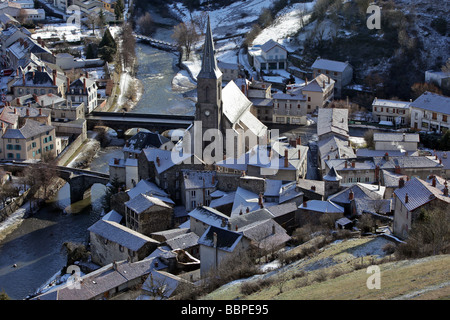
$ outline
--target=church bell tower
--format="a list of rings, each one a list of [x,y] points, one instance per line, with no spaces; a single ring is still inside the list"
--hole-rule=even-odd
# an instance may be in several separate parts
[[[195,115],[195,121],[202,121],[202,133],[203,135],[207,129],[216,129],[222,131],[222,73],[217,65],[217,61],[215,57],[215,52],[213,39],[209,16],[208,15],[207,27],[203,52],[201,70],[197,77],[197,101]]]

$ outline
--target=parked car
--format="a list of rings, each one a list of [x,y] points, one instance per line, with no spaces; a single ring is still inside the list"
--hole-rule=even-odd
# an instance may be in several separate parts
[[[4,69],[0,71],[0,75],[3,76],[8,76],[12,74],[13,72],[13,70],[11,69]]]

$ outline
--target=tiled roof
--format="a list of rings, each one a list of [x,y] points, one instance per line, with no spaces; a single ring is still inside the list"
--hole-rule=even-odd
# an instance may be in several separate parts
[[[405,186],[401,188],[397,188],[394,192],[398,199],[407,209],[408,211],[412,211],[431,201],[435,199],[439,199],[450,204],[450,197],[444,196],[442,191],[437,188],[433,187],[429,184],[423,180],[418,178],[413,178],[409,181],[405,182]],[[408,203],[405,199],[408,193]]]
[[[438,168],[444,166],[437,161],[432,160],[425,156],[388,156],[388,158],[384,157],[373,157],[374,162],[375,166],[379,165],[380,169],[395,169],[396,166],[399,166],[401,168]]]
[[[417,142],[417,144],[420,140],[419,134],[413,133],[375,133],[374,132],[373,137],[374,142],[380,141],[384,141],[401,142],[401,141],[408,142]]]
[[[329,200],[335,203],[344,204],[350,203],[349,196],[350,191],[354,192],[353,193],[353,199],[379,200],[383,199],[385,188],[384,186],[379,186],[360,183],[351,186],[329,197],[328,200]]]
[[[212,226],[210,226],[198,240],[198,244],[210,247],[216,247],[221,250],[229,252],[233,252],[237,244],[239,243],[243,236],[242,234],[230,230],[219,228]],[[214,242],[214,234],[218,235],[217,236],[217,242],[215,246]]]

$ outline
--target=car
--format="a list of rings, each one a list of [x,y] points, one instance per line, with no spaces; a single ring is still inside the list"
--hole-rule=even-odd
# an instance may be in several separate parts
[[[12,74],[13,72],[13,70],[11,69],[4,69],[0,71],[0,75],[3,76],[8,76]]]

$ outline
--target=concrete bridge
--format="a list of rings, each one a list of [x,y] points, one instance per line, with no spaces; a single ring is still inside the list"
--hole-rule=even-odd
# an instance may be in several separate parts
[[[167,130],[180,129],[186,129],[194,122],[194,116],[176,115],[148,114],[111,112],[92,112],[86,116],[88,130],[92,130],[94,127],[99,125],[109,127],[117,132],[118,137],[122,137],[127,130],[135,128],[141,128],[149,130],[149,131],[161,133]]]
[[[150,45],[158,49],[175,52],[178,51],[178,47],[175,44],[159,40],[146,36],[139,34],[134,34],[136,40],[141,41]]]
[[[109,184],[109,174],[102,173],[88,170],[72,168],[61,166],[52,166],[51,168],[56,172],[58,176],[68,182],[70,187],[70,193],[71,203],[73,203],[82,200],[85,191],[91,188],[93,184],[99,183],[105,185]],[[5,171],[16,172],[24,170],[26,167],[34,165],[33,163],[26,163],[14,161],[6,161],[4,160],[0,162],[0,167],[3,167]]]

